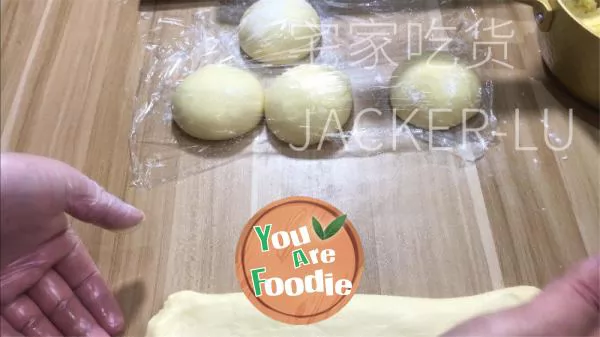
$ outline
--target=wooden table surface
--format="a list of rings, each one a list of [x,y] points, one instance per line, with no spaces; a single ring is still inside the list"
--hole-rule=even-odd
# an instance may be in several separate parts
[[[359,292],[411,296],[445,297],[473,294],[497,288],[524,284],[543,286],[575,262],[599,251],[599,143],[598,113],[571,100],[545,74],[540,58],[530,7],[515,4],[476,9],[485,15],[514,20],[516,29],[510,57],[520,65],[495,92],[495,107],[500,130],[507,133],[475,164],[466,163],[452,154],[441,152],[418,152],[325,161],[295,160],[276,156],[260,157],[250,155],[213,170],[145,189],[131,187],[129,139],[144,52],[139,40],[138,19],[140,15],[138,0],[1,0],[1,150],[29,152],[61,159],[86,173],[110,191],[144,210],[148,219],[133,232],[115,234],[77,223],[76,227],[118,297],[129,321],[128,336],[143,336],[146,323],[170,293],[186,289],[214,293],[240,291],[234,275],[234,251],[241,227],[258,208],[276,199],[293,195],[307,195],[324,199],[349,212],[361,236],[366,254],[366,269]],[[558,153],[545,146],[542,108],[551,110],[550,127],[555,136],[568,138],[567,107],[575,108],[572,146]],[[521,145],[539,147],[536,151],[515,151],[514,110],[521,108]],[[183,9],[164,6],[157,9],[149,5],[150,25],[167,12]]]

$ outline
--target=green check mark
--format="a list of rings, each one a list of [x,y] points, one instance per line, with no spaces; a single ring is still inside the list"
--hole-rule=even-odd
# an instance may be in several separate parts
[[[312,221],[313,228],[318,237],[322,240],[326,240],[336,235],[342,228],[346,221],[347,215],[342,215],[331,222],[324,230],[320,222],[313,216]]]

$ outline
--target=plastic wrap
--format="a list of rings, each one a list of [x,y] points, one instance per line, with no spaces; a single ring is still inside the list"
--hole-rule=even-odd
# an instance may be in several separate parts
[[[376,157],[381,154],[439,150],[450,151],[469,161],[480,159],[493,142],[496,119],[492,110],[494,85],[487,72],[490,50],[475,47],[482,31],[482,19],[473,8],[466,6],[458,7],[444,1],[434,9],[427,7],[427,2],[378,0],[364,1],[336,0],[311,1],[320,18],[321,37],[313,52],[307,57],[286,65],[262,63],[252,59],[240,47],[239,21],[253,1],[225,1],[217,6],[190,7],[163,15],[142,14],[140,21],[145,56],[136,103],[137,108],[131,134],[134,185],[148,187],[161,183],[208,171],[247,156],[280,155],[309,160],[334,160],[341,157]],[[295,66],[309,63],[321,65],[343,72],[352,84],[353,111],[342,132],[331,135],[322,143],[301,150],[281,141],[269,131],[264,120],[249,133],[231,140],[207,141],[190,137],[173,122],[173,96],[182,81],[201,67],[211,64],[223,64],[251,71],[268,92],[274,79]],[[480,112],[464,125],[441,131],[429,131],[403,123],[395,114],[390,102],[390,80],[395,69],[406,65],[409,59],[430,52],[450,53],[458,60],[473,67],[482,82]],[[465,132],[465,127],[478,132]]]

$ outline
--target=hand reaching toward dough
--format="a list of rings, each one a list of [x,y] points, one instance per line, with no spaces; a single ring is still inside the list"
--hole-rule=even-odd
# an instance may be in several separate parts
[[[458,336],[462,337],[475,336],[600,336],[600,255],[584,262],[569,271],[566,276],[552,283],[535,299],[530,303],[517,308],[473,319],[447,332],[444,336]]]
[[[0,259],[0,274],[1,336],[107,336],[121,332],[124,324],[120,308],[100,275],[96,266],[77,236],[70,228],[66,213],[109,230],[125,229],[137,225],[143,218],[143,213],[106,192],[94,182],[66,164],[45,158],[21,154],[1,154]]]

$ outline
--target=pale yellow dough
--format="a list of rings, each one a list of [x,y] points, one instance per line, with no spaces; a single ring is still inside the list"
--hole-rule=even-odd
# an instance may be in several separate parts
[[[408,119],[416,108],[420,110],[407,122],[418,127],[426,129],[430,129],[430,114],[432,118],[431,124],[435,128],[450,128],[463,123],[463,109],[479,109],[481,105],[481,94],[482,88],[480,79],[474,71],[459,63],[455,64],[454,59],[448,55],[440,54],[432,58],[423,57],[398,68],[393,74],[390,86],[390,97],[392,105],[396,110],[397,116],[404,120]],[[478,112],[465,112],[466,121],[473,117]],[[449,112],[430,112],[431,109],[449,109]]]
[[[264,93],[261,83],[250,73],[244,70],[225,65],[209,65],[200,69],[186,78],[176,90],[173,100],[173,117],[175,121],[185,132],[194,137],[206,140],[223,140],[235,138],[248,132],[255,128],[263,118],[264,106]]]
[[[175,293],[168,298],[162,310],[151,319],[148,325],[146,337],[194,337],[207,336],[229,337],[234,336],[255,337],[319,337],[338,336],[351,337],[380,336],[399,337],[438,336],[458,324],[476,316],[516,306],[531,301],[540,291],[535,287],[514,287],[470,297],[447,299],[429,299],[368,295],[357,295],[336,315],[329,319],[313,325],[296,326],[284,324],[269,318],[258,311],[243,294],[208,295],[189,291]]]
[[[350,117],[353,106],[352,88],[349,78],[342,72],[326,66],[318,65],[301,65],[289,70],[274,80],[270,87],[266,90],[265,99],[265,115],[268,127],[273,134],[283,141],[300,147],[306,144],[312,145],[320,142],[324,134],[324,140],[341,131],[339,127],[344,125]]]
[[[314,8],[307,2],[303,0],[260,0],[248,8],[241,20],[239,27],[239,39],[242,50],[256,61],[275,64],[289,64],[306,58],[318,45],[321,38],[320,19]]]
[[[600,37],[600,7],[597,5],[596,0],[563,0],[563,2],[567,7],[582,23],[592,31],[595,35]]]

